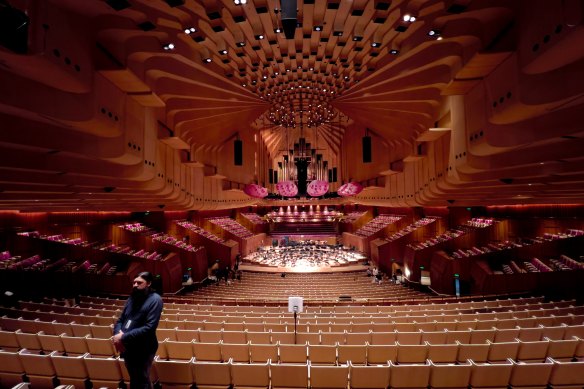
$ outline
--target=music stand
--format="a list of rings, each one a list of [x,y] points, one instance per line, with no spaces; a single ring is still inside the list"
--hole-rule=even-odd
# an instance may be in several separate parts
[[[297,313],[302,312],[303,312],[303,297],[291,296],[289,296],[288,307],[288,312],[293,312],[294,314],[294,336],[295,342],[293,343],[297,344]]]

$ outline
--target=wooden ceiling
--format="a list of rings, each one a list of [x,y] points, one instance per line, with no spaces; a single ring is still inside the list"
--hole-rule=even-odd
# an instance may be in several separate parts
[[[17,54],[0,46],[0,119],[5,123],[0,134],[0,209],[43,210],[79,210],[211,209],[237,207],[258,203],[241,192],[242,184],[255,182],[268,186],[266,174],[302,135],[340,170],[332,191],[350,179],[363,182],[367,189],[351,202],[388,206],[500,204],[550,202],[583,202],[584,190],[582,107],[583,103],[582,2],[470,0],[297,0],[294,34],[286,38],[282,17],[289,0],[249,0],[243,4],[228,0],[50,0],[43,2],[8,1],[30,17],[27,54]],[[363,165],[354,145],[366,130],[374,136],[374,164]],[[252,147],[242,168],[232,165],[232,140],[240,136]]]

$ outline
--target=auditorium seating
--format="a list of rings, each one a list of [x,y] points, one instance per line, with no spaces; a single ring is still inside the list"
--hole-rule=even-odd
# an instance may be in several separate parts
[[[373,382],[388,382],[392,388],[433,387],[439,388],[504,387],[511,383],[513,388],[574,387],[583,385],[581,372],[584,344],[584,308],[574,300],[550,302],[540,297],[443,303],[429,301],[421,304],[385,305],[307,305],[299,315],[297,328],[303,330],[295,336],[293,319],[285,306],[232,305],[228,306],[188,302],[187,298],[167,298],[158,331],[159,347],[152,379],[159,380],[163,387],[218,387],[232,384],[236,387],[309,387],[344,387],[367,388],[369,375]],[[56,383],[83,386],[88,379],[94,385],[111,385],[127,378],[122,362],[111,347],[111,327],[125,300],[80,296],[80,303],[72,307],[51,298],[36,302],[21,301],[20,309],[3,308],[0,320],[0,358],[11,358],[12,362],[0,366],[0,378],[12,386],[20,382],[24,373],[38,387],[53,387]],[[300,376],[288,385],[285,379],[293,371]],[[107,319],[109,324],[97,324],[98,319]]]

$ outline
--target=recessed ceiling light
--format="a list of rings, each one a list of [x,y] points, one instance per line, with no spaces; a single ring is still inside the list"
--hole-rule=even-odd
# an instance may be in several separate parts
[[[223,55],[225,55],[229,52],[225,49],[221,50],[219,50],[219,53]]]
[[[212,62],[212,59],[209,57],[206,58],[205,59],[204,57],[203,62],[208,63]]]

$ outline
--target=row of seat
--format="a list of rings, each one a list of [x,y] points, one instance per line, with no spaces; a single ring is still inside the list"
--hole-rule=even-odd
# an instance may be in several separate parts
[[[360,339],[354,339],[354,344],[338,343],[321,344],[311,342],[297,334],[290,334],[277,340],[258,338],[259,342],[245,341],[228,343],[222,340],[215,342],[200,342],[195,339],[183,338],[161,338],[159,332],[160,346],[158,353],[162,358],[181,359],[188,359],[194,356],[199,360],[208,360],[221,361],[231,358],[239,362],[252,362],[270,359],[285,362],[302,362],[308,359],[315,363],[343,363],[350,360],[356,363],[374,364],[386,360],[411,363],[423,361],[428,358],[436,362],[453,363],[472,359],[476,361],[497,361],[509,358],[523,361],[528,360],[542,360],[548,357],[567,360],[584,357],[584,337],[571,336],[565,339],[552,339],[547,337],[531,339],[512,338],[495,340],[486,338],[476,339],[466,339],[459,333],[449,339],[424,340],[420,342],[405,343],[383,339],[370,341],[366,336]],[[0,349],[14,351],[26,349],[42,353],[57,351],[69,354],[79,354],[88,353],[101,356],[112,356],[117,355],[110,338],[93,338],[89,335],[79,337],[66,335],[51,335],[41,332],[34,334],[18,331],[14,332],[0,331]],[[184,332],[181,336],[187,336]]]
[[[542,362],[526,364],[510,360],[495,364],[482,363],[471,360],[455,365],[441,365],[428,360],[421,364],[397,364],[392,361],[387,361],[374,366],[362,366],[351,363],[335,366],[312,365],[309,361],[302,364],[279,364],[269,360],[262,363],[240,364],[230,360],[226,362],[202,362],[192,358],[185,360],[164,360],[156,356],[152,371],[152,379],[158,381],[162,387],[189,388],[195,385],[199,388],[316,388],[414,388],[473,388],[514,387],[547,388],[576,387],[584,385],[584,362],[563,362],[548,358]],[[33,388],[51,388],[60,384],[99,388],[103,387],[116,388],[129,380],[121,358],[97,358],[89,354],[66,356],[57,352],[46,355],[33,354],[24,349],[17,353],[0,351],[0,382],[4,388],[16,385],[26,379]]]
[[[510,359],[521,362],[540,362],[550,357],[563,361],[579,360],[584,357],[584,340],[575,337],[568,340],[560,340],[522,341],[517,339],[507,342],[494,343],[489,341],[481,344],[464,344],[457,341],[453,344],[433,344],[426,342],[420,345],[405,345],[397,343],[389,345],[377,345],[367,344],[355,345],[337,344],[333,345],[293,344],[254,344],[250,342],[246,344],[210,343],[165,340],[160,342],[157,354],[161,359],[176,360],[187,360],[193,357],[199,361],[223,361],[231,359],[240,363],[255,363],[270,360],[282,363],[305,363],[334,365],[345,364],[350,360],[353,364],[372,365],[392,361],[398,364],[419,364],[430,358],[434,363],[449,364],[462,363],[468,359],[480,362],[496,363]]]
[[[540,296],[533,297],[522,297],[486,300],[479,300],[468,297],[464,298],[430,298],[427,303],[418,302],[413,304],[395,305],[339,305],[331,304],[324,306],[305,306],[306,312],[323,313],[348,313],[352,312],[377,313],[391,313],[397,311],[438,310],[481,309],[503,307],[526,304],[544,303],[544,297]],[[165,308],[194,309],[205,311],[222,311],[227,312],[231,311],[244,313],[251,312],[287,312],[287,305],[281,305],[269,306],[248,304],[244,305],[224,305],[201,303],[190,297],[180,296],[165,296]],[[79,295],[80,304],[100,304],[110,306],[124,306],[126,299],[113,298]],[[60,303],[51,298],[46,300],[55,303]]]

